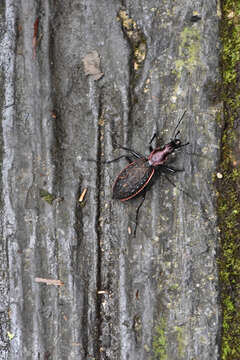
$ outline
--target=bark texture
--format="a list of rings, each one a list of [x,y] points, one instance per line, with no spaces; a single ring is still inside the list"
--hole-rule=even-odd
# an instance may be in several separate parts
[[[1,203],[0,224],[2,236],[0,242],[0,358],[12,360],[40,359],[179,360],[217,360],[219,356],[219,336],[220,322],[218,298],[219,294],[216,260],[218,234],[216,224],[215,197],[212,179],[218,161],[220,132],[215,118],[222,106],[218,96],[219,10],[216,0],[137,1],[81,0],[56,1],[6,0],[0,7],[0,33]],[[162,175],[148,193],[140,212],[136,237],[133,237],[136,209],[140,199],[122,203],[111,199],[113,180],[125,165],[124,161],[108,164],[103,163],[125,152],[116,148],[116,142],[148,155],[148,142],[157,130],[161,144],[168,142],[179,117],[186,108],[187,113],[179,128],[181,140],[191,144],[176,155],[174,167],[185,170],[170,178],[177,187],[173,187]],[[61,280],[63,285],[49,285],[37,282],[36,278]],[[85,197],[79,201],[79,197],[87,187]]]

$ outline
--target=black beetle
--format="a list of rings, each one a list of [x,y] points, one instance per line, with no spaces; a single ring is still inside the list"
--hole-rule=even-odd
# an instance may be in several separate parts
[[[149,144],[150,154],[147,158],[139,153],[129,148],[118,145],[121,148],[129,152],[134,159],[134,162],[128,155],[124,155],[112,160],[106,162],[109,163],[116,161],[124,157],[129,161],[129,165],[124,168],[117,177],[113,186],[113,198],[123,202],[131,199],[142,193],[143,194],[143,198],[137,209],[136,218],[136,225],[134,235],[136,232],[138,212],[144,201],[147,188],[150,184],[156,172],[161,172],[174,174],[175,173],[183,170],[177,170],[165,165],[169,155],[176,150],[189,144],[189,142],[182,144],[181,140],[178,137],[181,131],[176,131],[186,112],[184,111],[175,128],[170,142],[161,147],[153,148],[151,144],[157,134],[154,134]]]

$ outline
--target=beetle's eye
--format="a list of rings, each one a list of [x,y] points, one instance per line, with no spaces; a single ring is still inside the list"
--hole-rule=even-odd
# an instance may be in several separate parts
[[[177,139],[176,138],[175,143],[177,146],[181,144],[181,140]]]

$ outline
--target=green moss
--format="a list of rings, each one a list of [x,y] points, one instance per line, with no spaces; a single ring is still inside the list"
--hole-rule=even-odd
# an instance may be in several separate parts
[[[160,322],[155,326],[155,335],[153,339],[153,352],[154,354],[153,359],[156,360],[166,360],[167,358],[167,354],[166,350],[167,346],[167,342],[165,332],[166,326],[166,322],[164,318],[161,318]]]
[[[179,55],[178,60],[175,61],[175,71],[178,77],[182,76],[181,75],[182,70],[184,67],[191,73],[193,72],[199,61],[200,43],[200,34],[198,28],[196,28],[192,26],[193,27],[185,27],[183,31],[181,32],[180,37],[180,41],[179,50],[178,48]]]
[[[179,327],[175,327],[176,333],[177,331],[177,335],[176,338],[177,336],[178,348],[179,358],[183,358],[185,353],[185,348],[184,337],[183,330],[184,332],[183,328]]]
[[[40,197],[49,204],[52,205],[53,201],[55,200],[55,196],[51,194],[47,191],[43,189],[41,189],[39,190],[40,194]]]
[[[224,103],[224,119],[225,127],[222,136],[222,159],[219,171],[223,176],[218,182],[218,208],[219,226],[221,233],[221,248],[219,262],[219,273],[221,285],[221,299],[223,315],[222,332],[222,349],[221,360],[240,360],[240,220],[239,216],[240,212],[240,160],[236,150],[238,147],[238,140],[236,130],[236,124],[238,120],[238,114],[240,107],[240,88],[239,84],[240,70],[240,2],[235,0],[223,0],[222,5],[223,17],[221,33],[222,39],[222,64],[223,90],[222,95]]]

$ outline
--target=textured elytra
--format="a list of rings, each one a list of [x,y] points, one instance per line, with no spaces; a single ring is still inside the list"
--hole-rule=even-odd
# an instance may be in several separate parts
[[[154,167],[150,166],[147,159],[141,158],[131,163],[121,171],[116,180],[113,187],[113,198],[122,200],[126,200],[129,198],[133,197],[143,189],[148,183],[152,176],[154,172]]]

